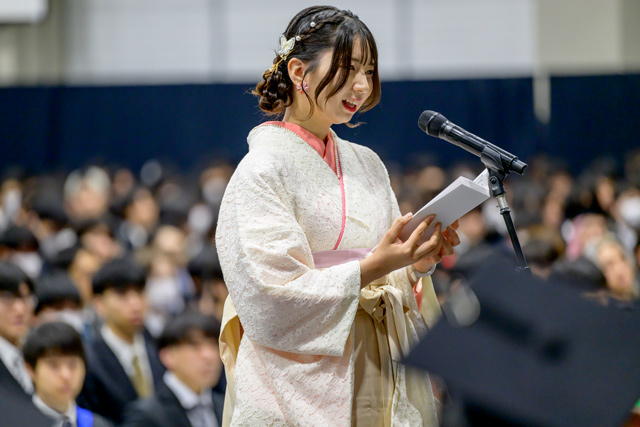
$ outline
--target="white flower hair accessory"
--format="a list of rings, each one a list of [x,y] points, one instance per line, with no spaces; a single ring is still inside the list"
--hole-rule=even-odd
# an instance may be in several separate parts
[[[286,39],[284,35],[280,35],[280,47],[277,53],[282,59],[286,59],[287,55],[293,50],[295,43],[295,41],[300,39],[298,35],[298,37],[293,37],[288,40]]]
[[[265,72],[265,75],[271,75],[275,73],[280,63],[284,61],[293,49],[296,41],[300,41],[302,37],[298,35],[287,40],[285,36],[281,34],[280,39],[280,47],[277,53],[280,58],[277,62],[272,65],[270,69]]]

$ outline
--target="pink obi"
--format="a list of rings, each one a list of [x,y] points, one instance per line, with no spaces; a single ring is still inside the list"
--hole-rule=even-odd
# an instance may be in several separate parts
[[[351,249],[335,250],[316,252],[312,253],[314,260],[315,267],[320,269],[327,268],[338,265],[357,260],[362,260],[372,250],[365,248],[360,248],[356,249]],[[419,280],[413,287],[414,295],[419,308],[421,307],[422,299],[422,284],[421,280]]]
[[[343,264],[351,261],[364,259],[365,257],[371,250],[367,248],[361,248],[357,249],[348,249],[324,251],[312,253],[314,262],[316,268],[328,268],[337,265]]]

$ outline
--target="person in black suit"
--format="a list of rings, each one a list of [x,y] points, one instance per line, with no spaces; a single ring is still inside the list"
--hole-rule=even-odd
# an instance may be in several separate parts
[[[38,426],[51,424],[50,420],[40,413],[33,404],[31,398],[33,391],[33,386],[29,377],[20,348],[20,341],[26,335],[33,312],[32,298],[33,283],[20,268],[6,261],[0,261],[0,424],[7,427],[28,425]]]
[[[85,353],[81,336],[72,326],[66,323],[53,321],[44,323],[31,331],[28,336],[23,347],[23,353],[29,375],[33,381],[35,391],[32,398],[33,404],[57,426],[80,427],[112,427],[112,424],[100,416],[77,405],[75,400],[82,387],[85,374]]]
[[[222,412],[224,404],[224,394],[212,389],[220,379],[222,368],[218,345],[219,328],[216,318],[193,311],[179,315],[168,322],[158,340],[160,358],[168,369],[159,385],[155,396],[135,402],[128,407],[123,425],[127,427],[159,427],[163,426],[184,427],[214,427],[222,425]]]
[[[82,391],[78,399],[78,404],[116,423],[121,423],[124,409],[128,403],[142,397],[153,395],[154,387],[161,382],[164,369],[160,361],[152,338],[144,328],[144,318],[147,308],[144,292],[146,280],[146,271],[132,259],[125,257],[106,263],[94,276],[92,281],[95,307],[104,322],[98,334],[90,344],[87,353],[87,373]]]

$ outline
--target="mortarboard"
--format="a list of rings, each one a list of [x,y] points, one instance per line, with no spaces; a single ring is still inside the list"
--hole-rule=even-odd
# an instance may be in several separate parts
[[[465,410],[471,407],[476,414],[484,414],[484,419],[499,420],[508,425],[549,426],[610,426],[623,424],[640,395],[640,312],[604,307],[584,298],[576,291],[560,284],[546,283],[530,275],[515,273],[512,265],[493,260],[471,280],[471,287],[480,307],[479,317],[469,326],[455,326],[445,318],[441,319],[403,362],[426,370],[443,378],[453,396],[461,400]]]

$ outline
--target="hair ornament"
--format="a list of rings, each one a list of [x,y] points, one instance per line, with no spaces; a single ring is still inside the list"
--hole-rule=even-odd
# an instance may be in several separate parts
[[[289,54],[293,49],[296,41],[300,41],[300,36],[293,37],[287,40],[285,36],[281,34],[280,39],[280,47],[277,53],[280,58],[277,62],[272,65],[270,69],[265,72],[265,75],[271,75],[276,72],[279,65],[286,59]]]
[[[278,55],[284,60],[293,49],[295,44],[296,39],[298,42],[300,36],[293,37],[287,40],[284,35],[280,35],[280,48],[278,51]]]
[[[312,21],[310,24],[310,25],[313,29],[316,25],[316,23]]]

